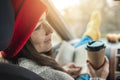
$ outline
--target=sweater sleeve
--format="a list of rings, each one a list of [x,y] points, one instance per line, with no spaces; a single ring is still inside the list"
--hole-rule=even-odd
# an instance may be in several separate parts
[[[72,77],[65,73],[61,71],[56,70],[49,68],[47,69],[41,73],[38,74],[44,78],[44,79],[49,80],[74,80]]]
[[[38,65],[34,62],[30,60],[26,59],[21,59],[19,62],[19,64],[20,66],[28,69],[34,72],[39,75],[46,80],[74,80],[71,76],[64,72],[53,69],[47,66],[42,66]]]
[[[107,80],[103,78],[95,77],[97,78],[90,78],[90,80]]]

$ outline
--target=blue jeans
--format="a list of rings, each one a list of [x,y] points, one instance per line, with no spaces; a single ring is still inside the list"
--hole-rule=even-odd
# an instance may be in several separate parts
[[[76,48],[83,45],[84,44],[88,43],[89,42],[93,40],[88,36],[85,36],[81,38],[79,42],[74,45],[75,49]],[[82,76],[81,76],[74,80],[89,80],[90,76],[87,74]]]
[[[74,45],[75,49],[76,48],[80,46],[89,42],[93,40],[88,36],[85,36],[81,38],[79,42]]]
[[[89,80],[90,78],[91,77],[87,74],[85,75],[83,75],[75,79],[76,80]]]

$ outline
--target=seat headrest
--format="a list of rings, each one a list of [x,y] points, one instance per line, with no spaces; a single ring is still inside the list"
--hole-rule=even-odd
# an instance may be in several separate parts
[[[10,0],[1,0],[0,3],[0,50],[3,50],[7,48],[9,44],[13,34],[14,26],[14,12],[12,7],[11,2]]]

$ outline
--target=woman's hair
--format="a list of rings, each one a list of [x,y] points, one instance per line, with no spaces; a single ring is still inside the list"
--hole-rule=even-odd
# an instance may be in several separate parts
[[[52,68],[57,70],[64,71],[65,72],[63,68],[57,63],[53,57],[53,55],[52,50],[48,51],[49,52],[41,53],[37,52],[37,51],[33,46],[30,40],[30,38],[25,45],[19,53],[13,60],[12,58],[12,62],[17,63],[18,59],[18,58],[23,57],[27,58],[34,61],[39,65],[44,66],[48,66]]]

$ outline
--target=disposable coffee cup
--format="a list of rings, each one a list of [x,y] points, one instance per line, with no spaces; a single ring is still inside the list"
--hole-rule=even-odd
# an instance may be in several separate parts
[[[105,59],[105,44],[101,41],[91,41],[93,42],[88,42],[87,46],[86,44],[86,48],[88,55],[88,59],[93,67],[94,69],[98,69],[103,66]]]

